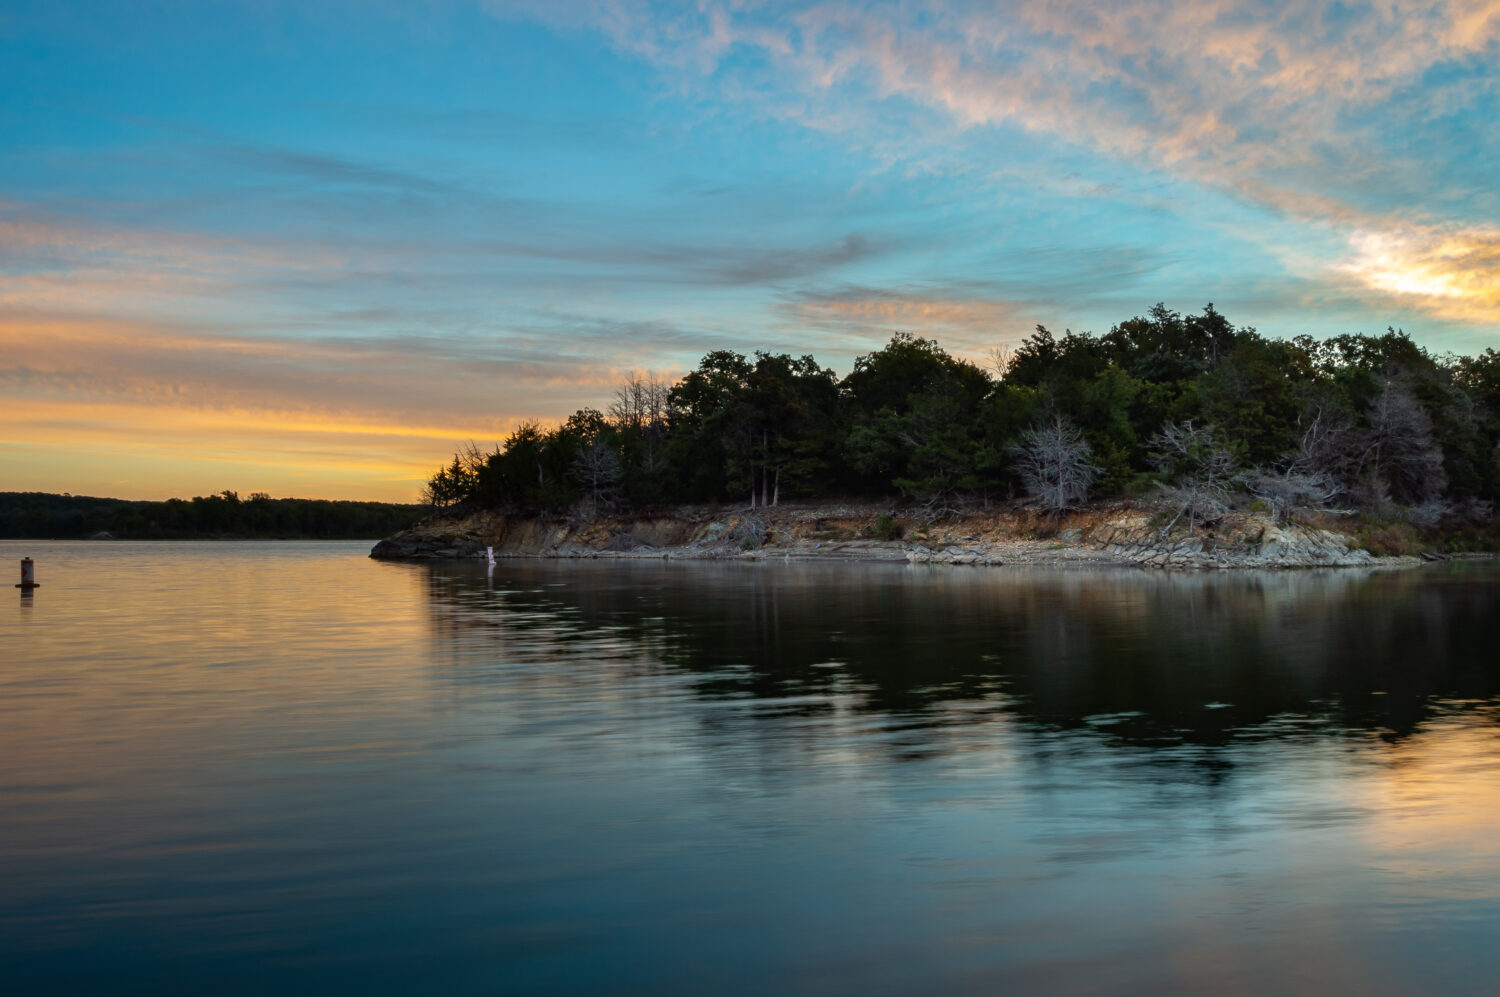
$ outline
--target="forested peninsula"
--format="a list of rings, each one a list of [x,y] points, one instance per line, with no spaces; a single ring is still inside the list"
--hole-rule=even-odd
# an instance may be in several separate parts
[[[242,499],[238,493],[227,490],[214,495],[161,501],[128,500],[31,492],[0,492],[0,539],[363,539],[382,536],[409,526],[430,510],[422,506],[371,502],[277,498],[259,492]]]
[[[1210,304],[1198,314],[1181,314],[1159,305],[1098,335],[1037,329],[1013,350],[995,349],[984,365],[953,356],[932,340],[899,332],[881,349],[859,357],[843,379],[810,356],[714,351],[676,383],[631,374],[606,411],[584,408],[553,429],[527,422],[489,453],[472,445],[431,476],[426,497],[450,524],[480,512],[571,523],[663,517],[665,507],[694,505],[766,516],[788,503],[814,506],[844,503],[851,515],[884,504],[891,510],[853,531],[874,540],[1004,509],[1011,529],[1042,537],[1069,531],[1068,518],[1106,509],[1134,510],[1134,534],[1216,540],[1227,531],[1241,545],[1256,523],[1336,532],[1379,554],[1495,549],[1495,503],[1500,493],[1500,357],[1492,348],[1477,357],[1430,353],[1402,332],[1282,339],[1234,325]],[[775,538],[742,537],[747,551]]]

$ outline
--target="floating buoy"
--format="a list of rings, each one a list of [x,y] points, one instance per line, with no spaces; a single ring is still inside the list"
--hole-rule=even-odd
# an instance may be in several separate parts
[[[39,583],[35,582],[35,573],[33,560],[28,557],[21,560],[21,582],[15,586],[26,591],[39,587]]]
[[[493,566],[495,565],[495,558],[492,546],[487,546],[486,549],[488,565]]]

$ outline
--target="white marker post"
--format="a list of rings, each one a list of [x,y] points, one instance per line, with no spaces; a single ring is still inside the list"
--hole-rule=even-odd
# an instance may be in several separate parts
[[[21,588],[24,595],[40,585],[35,580],[34,564],[32,558],[28,557],[21,560],[21,581],[16,587]]]
[[[492,546],[487,546],[486,549],[488,566],[495,566],[495,558]]]

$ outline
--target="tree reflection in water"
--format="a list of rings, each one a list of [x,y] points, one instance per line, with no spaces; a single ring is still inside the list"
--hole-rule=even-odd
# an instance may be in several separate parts
[[[427,580],[435,646],[455,683],[478,683],[519,666],[552,662],[535,680],[568,684],[578,677],[565,661],[578,656],[611,663],[620,677],[671,670],[692,675],[694,692],[705,699],[750,697],[765,707],[813,717],[830,712],[835,698],[857,712],[884,715],[917,729],[981,724],[1000,714],[1030,728],[1091,731],[1122,746],[1220,746],[1239,740],[1327,735],[1402,739],[1436,716],[1483,705],[1500,691],[1500,672],[1490,651],[1500,633],[1494,571],[1486,564],[1458,564],[1420,571],[1314,571],[1244,574],[1186,574],[1123,570],[965,569],[871,565],[742,565],[512,561],[490,577],[466,564],[434,565]]]

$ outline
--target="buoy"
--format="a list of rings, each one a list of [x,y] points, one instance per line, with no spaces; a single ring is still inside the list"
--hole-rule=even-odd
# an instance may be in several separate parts
[[[486,548],[488,564],[492,567],[496,564],[492,546],[487,546]]]
[[[32,559],[28,557],[21,560],[21,582],[16,587],[25,590],[30,590],[40,586],[35,580],[34,564]]]

